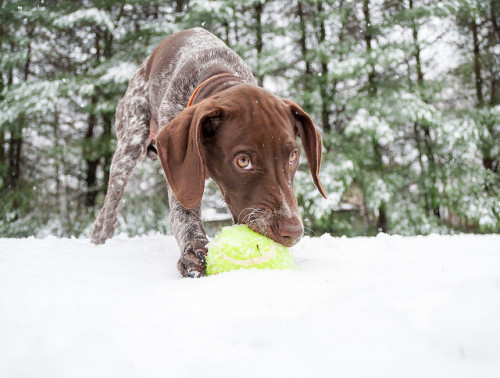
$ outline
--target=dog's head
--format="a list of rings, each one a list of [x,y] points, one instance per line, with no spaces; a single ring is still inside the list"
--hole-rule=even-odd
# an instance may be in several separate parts
[[[292,101],[281,99],[260,88],[249,85],[239,85],[206,99],[191,107],[187,108],[161,130],[156,140],[159,157],[168,181],[177,199],[185,208],[190,209],[199,205],[203,194],[205,180],[208,176],[213,178],[218,185],[231,212],[235,223],[244,223],[254,230],[286,246],[291,246],[297,243],[303,235],[303,226],[293,190],[293,182],[298,166],[301,151],[296,137],[300,137],[314,182],[321,194],[326,197],[318,176],[321,162],[321,137],[308,114]]]

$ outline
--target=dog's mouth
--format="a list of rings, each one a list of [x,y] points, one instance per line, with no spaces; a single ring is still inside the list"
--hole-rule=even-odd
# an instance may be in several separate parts
[[[275,215],[272,210],[256,209],[246,209],[240,213],[240,217],[234,222],[238,224],[244,224],[254,231],[265,236],[286,247],[291,247],[297,244],[303,236],[303,229],[301,224],[294,229],[293,232],[280,232],[280,217]],[[246,213],[242,215],[241,213]]]

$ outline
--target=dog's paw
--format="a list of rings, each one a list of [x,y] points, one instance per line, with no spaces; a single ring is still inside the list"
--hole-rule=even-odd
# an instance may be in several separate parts
[[[189,243],[181,254],[181,256],[178,262],[178,269],[183,277],[189,277],[194,278],[201,277],[206,275],[206,271],[205,258],[207,253],[206,242],[194,241]]]

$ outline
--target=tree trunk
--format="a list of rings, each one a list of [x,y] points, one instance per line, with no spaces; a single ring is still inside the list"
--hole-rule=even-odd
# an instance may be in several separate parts
[[[480,54],[478,34],[477,25],[475,19],[471,23],[471,28],[473,39],[474,68],[476,93],[478,106],[482,107],[484,103],[482,89],[481,65],[480,60]]]
[[[363,11],[365,23],[364,37],[366,45],[366,50],[368,54],[367,54],[371,61],[372,43],[372,39],[373,37],[372,32],[372,28],[370,12],[370,0],[363,0]],[[371,67],[370,71],[368,75],[368,90],[371,95],[376,95],[377,90],[375,82],[375,67],[372,61],[369,62]]]
[[[101,138],[103,146],[102,153],[103,162],[104,180],[101,191],[104,195],[107,191],[109,181],[110,167],[113,153],[111,148],[112,136],[112,122],[114,115],[113,113],[102,113],[103,128],[103,132]],[[104,51],[104,56],[108,59],[112,58],[113,48],[113,36],[109,33],[105,34],[106,43],[106,47]],[[184,0],[184,3],[188,4],[188,0]]]
[[[6,156],[5,151],[5,134],[3,130],[4,129],[0,130],[0,178],[4,178],[3,173],[4,175],[4,164]]]
[[[430,191],[424,186],[426,210],[430,211],[440,219],[440,212],[437,189],[437,172],[432,137],[428,125],[422,125],[417,121],[414,125],[415,138],[419,153],[419,158],[423,175],[430,177],[431,186]],[[419,40],[417,24],[414,21],[411,26],[414,46],[414,56],[417,74],[417,83],[421,99],[426,102],[424,89],[425,83],[421,60],[421,50]],[[422,153],[427,156],[427,170],[423,165]],[[413,0],[409,0],[409,9],[413,9]],[[423,130],[423,137],[420,135]]]
[[[175,13],[178,14],[182,13],[185,7],[188,6],[189,2],[189,0],[176,0],[175,3]]]
[[[21,116],[11,132],[10,138],[8,159],[9,157],[9,183],[11,190],[14,190],[18,187],[21,174],[22,155],[23,143],[23,130],[25,121],[25,117]],[[24,64],[23,76],[22,79],[26,82],[29,77],[31,58],[31,38],[29,43],[28,41],[26,60]],[[29,38],[33,35],[34,29],[30,28],[28,31]],[[19,203],[16,196],[14,200],[14,207],[18,207]],[[14,51],[14,45],[11,43],[11,50]]]
[[[499,104],[500,100],[500,95],[496,92],[498,92],[498,81],[497,77],[493,71],[490,86],[490,105],[493,106]]]
[[[428,160],[428,172],[430,176],[431,182],[430,204],[434,215],[440,218],[440,212],[437,189],[437,172],[435,158],[433,150],[433,143],[429,128],[430,127],[423,127],[425,137],[424,139],[424,143]]]
[[[330,95],[328,92],[328,85],[329,81],[328,78],[329,72],[328,68],[328,64],[323,55],[325,54],[320,54],[321,64],[321,80],[319,81],[319,85],[321,100],[321,113],[322,127],[325,132],[330,132],[331,128],[330,121],[329,121],[331,113],[331,102],[334,95],[333,91]],[[323,14],[324,10],[322,2],[318,2],[317,8],[317,12],[320,19],[319,26],[319,36],[318,40],[321,46],[326,40],[326,29]]]
[[[9,185],[12,191],[17,188],[20,177],[20,171],[23,142],[22,128],[21,124],[24,123],[24,119],[21,117],[18,128],[11,136],[9,144],[9,151],[8,155],[9,161]]]
[[[496,0],[490,0],[490,18],[493,28],[493,30],[496,36],[497,40],[500,40],[500,27],[497,18],[499,16],[497,16],[500,11],[500,3]]]
[[[386,208],[386,202],[382,201],[378,209],[377,227],[377,231],[380,232],[387,233],[388,231],[387,213]],[[376,169],[381,178],[383,177],[384,173],[384,167],[382,158],[381,147],[377,139],[373,137],[372,144],[376,165]]]
[[[181,21],[184,10],[189,4],[189,0],[176,0],[175,3],[175,23],[177,23]]]
[[[415,60],[416,67],[417,73],[417,82],[420,92],[421,98],[423,95],[424,76],[423,74],[421,60],[421,50],[419,42],[418,31],[417,27],[414,22],[412,25],[412,33],[415,52],[414,56]],[[409,0],[410,9],[413,9],[413,1]]]
[[[310,62],[307,44],[307,31],[306,27],[307,23],[306,16],[302,4],[302,0],[297,0],[297,14],[299,18],[300,36],[299,43],[303,60],[305,64],[305,71],[303,76],[304,80],[304,99],[303,106],[306,111],[311,112],[312,108],[310,97],[312,90],[312,82],[311,84],[312,75],[311,62]]]
[[[237,11],[236,6],[233,2],[232,8],[233,12],[234,19],[233,17],[234,25],[234,31],[235,43],[238,44],[239,42],[239,31],[238,26]]]
[[[0,182],[4,182],[5,156],[6,158],[5,151],[5,132],[3,128],[0,128]],[[5,86],[4,75],[3,70],[0,74],[0,103],[4,99],[2,95]],[[2,25],[0,28],[0,52],[3,47],[3,38],[6,33],[4,32],[5,27]],[[3,0],[0,0],[0,9],[3,4]]]
[[[90,104],[90,110],[88,118],[87,130],[84,139],[83,155],[86,163],[86,170],[85,181],[86,185],[85,204],[88,207],[94,207],[96,196],[98,191],[96,186],[97,170],[99,160],[96,156],[97,151],[94,151],[94,149],[92,141],[94,137],[94,129],[97,123],[97,118],[94,112],[97,101],[97,96],[93,94]]]
[[[370,61],[370,71],[368,75],[368,86],[369,96],[375,96],[377,92],[375,80],[375,69],[374,64],[371,60],[372,46],[372,28],[370,10],[370,0],[363,0],[363,12],[365,24],[364,37],[366,45],[366,51]],[[386,209],[386,205],[383,201],[379,206],[378,211],[379,215],[377,221],[377,229],[386,234],[388,230]],[[378,168],[379,174],[382,178],[384,171],[381,150],[378,140],[373,140],[373,147],[375,159]]]
[[[231,47],[230,36],[230,27],[229,22],[225,21],[224,20],[223,25],[225,32],[225,39],[224,41],[227,46]]]
[[[56,154],[57,158],[55,160],[55,172],[56,194],[55,192],[57,207],[57,213],[61,216],[63,206],[62,201],[61,190],[60,173],[60,169],[61,163],[59,157],[58,159],[59,153],[59,125],[60,121],[59,118],[59,114],[57,102],[54,107],[54,115],[53,130],[54,146],[56,149]]]
[[[263,36],[262,23],[263,3],[259,1],[254,7],[255,13],[255,18],[256,26],[255,24],[256,38],[257,62],[257,77],[258,85],[263,86],[264,76],[261,72],[261,62],[263,47]]]
[[[111,147],[112,135],[112,115],[103,115],[103,123],[104,131],[103,129],[102,139],[106,146],[106,148],[103,154],[103,163],[104,179],[103,186],[101,191],[103,194],[107,193],[108,185],[109,181],[110,171],[111,162],[113,154]]]
[[[378,210],[379,210],[379,215],[377,221],[377,231],[380,232],[387,233],[388,229],[387,215],[386,210],[386,204],[383,202],[380,206]]]
[[[299,18],[299,22],[301,34],[299,42],[303,59],[305,63],[305,73],[308,77],[312,73],[311,69],[311,65],[308,57],[307,38],[306,22],[301,0],[297,1],[297,11]]]

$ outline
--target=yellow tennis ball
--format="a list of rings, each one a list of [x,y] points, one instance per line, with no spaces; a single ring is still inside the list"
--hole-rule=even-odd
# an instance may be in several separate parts
[[[245,225],[233,225],[235,226],[224,227],[221,231],[208,245],[208,253],[206,257],[206,271],[207,275],[212,275],[233,270],[253,268],[262,269],[289,269],[293,268],[294,264],[292,257],[289,252],[288,248],[252,230]]]

